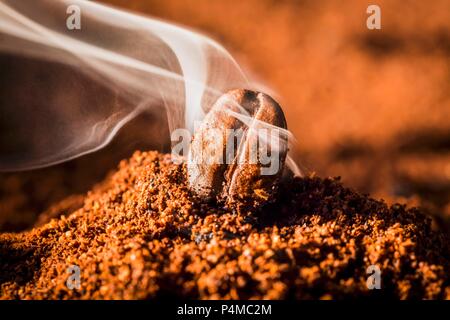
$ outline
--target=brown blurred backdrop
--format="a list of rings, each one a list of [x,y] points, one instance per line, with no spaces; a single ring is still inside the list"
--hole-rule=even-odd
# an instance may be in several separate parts
[[[298,140],[297,159],[305,169],[321,176],[340,176],[346,185],[390,202],[398,201],[423,207],[424,211],[434,216],[437,226],[445,227],[450,219],[450,6],[449,0],[425,1],[325,1],[249,0],[233,1],[193,0],[104,0],[103,2],[164,19],[193,28],[214,38],[230,51],[254,79],[274,90],[286,113],[289,128]],[[63,165],[38,171],[0,176],[0,230],[18,230],[31,226],[38,214],[66,196],[85,192],[117,164],[117,160],[128,155],[136,148],[162,148],[157,142],[141,141],[135,134],[135,128],[144,128],[152,119],[139,119],[127,126],[107,149]],[[378,4],[381,8],[381,30],[367,30],[366,25],[368,4]],[[68,212],[81,205],[81,197],[73,196],[60,205],[47,211],[46,216]]]

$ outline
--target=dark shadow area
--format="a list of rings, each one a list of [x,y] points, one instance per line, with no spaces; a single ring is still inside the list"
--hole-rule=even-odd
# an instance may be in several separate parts
[[[408,131],[400,133],[394,141],[398,141],[398,151],[402,153],[434,152],[446,152],[450,151],[450,129],[445,130],[433,128],[428,128],[430,129],[425,129],[413,131]]]
[[[40,257],[36,255],[36,253],[32,247],[26,246],[13,245],[4,242],[0,242],[0,285],[1,285],[7,282],[12,282],[20,286],[24,285],[28,282],[32,280],[35,274],[40,269]]]
[[[374,152],[371,146],[363,143],[363,142],[354,141],[351,138],[342,140],[347,142],[343,143],[338,143],[330,152],[334,160],[339,161],[344,161],[349,160],[354,158],[371,156]]]
[[[361,47],[364,50],[370,54],[377,57],[384,57],[389,55],[416,52],[422,54],[437,54],[450,55],[450,34],[444,29],[438,30],[431,34],[417,34],[406,36],[384,31],[370,32],[359,37],[356,41]]]

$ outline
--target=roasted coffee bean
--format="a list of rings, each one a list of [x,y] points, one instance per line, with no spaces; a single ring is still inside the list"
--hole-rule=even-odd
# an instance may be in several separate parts
[[[207,198],[214,197],[225,201],[230,206],[239,210],[245,207],[255,208],[274,199],[276,192],[276,187],[282,173],[287,152],[286,121],[281,107],[269,96],[263,93],[247,90],[239,89],[230,91],[219,98],[194,134],[189,153],[188,166],[188,180],[190,188],[199,196]]]

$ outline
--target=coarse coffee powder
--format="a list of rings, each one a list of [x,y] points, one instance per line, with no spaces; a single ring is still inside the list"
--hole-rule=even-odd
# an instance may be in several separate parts
[[[295,178],[281,184],[277,202],[265,206],[258,212],[234,212],[214,202],[207,202],[193,195],[186,184],[186,166],[172,163],[170,156],[152,152],[136,152],[131,159],[121,162],[117,171],[87,194],[82,207],[70,214],[39,220],[42,225],[26,232],[0,234],[0,298],[6,299],[133,299],[183,297],[187,298],[266,299],[320,299],[359,297],[450,299],[450,257],[449,240],[445,235],[431,229],[431,221],[416,209],[408,209],[401,205],[388,206],[382,201],[377,201],[342,186],[338,179],[323,179],[316,177]],[[380,269],[381,289],[369,289],[370,265]],[[80,269],[79,289],[67,285],[74,266]]]

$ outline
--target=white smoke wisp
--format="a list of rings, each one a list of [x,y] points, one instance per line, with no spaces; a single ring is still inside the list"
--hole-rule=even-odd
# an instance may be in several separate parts
[[[0,144],[7,145],[0,150],[0,171],[29,169],[42,167],[62,162],[104,147],[122,126],[143,111],[148,110],[166,115],[169,130],[183,127],[192,130],[194,122],[199,121],[222,93],[234,88],[249,87],[249,83],[239,66],[224,48],[209,38],[187,29],[155,19],[131,13],[87,0],[48,0],[32,1],[0,0],[0,56],[30,58],[34,63],[31,68],[24,64],[25,74],[11,90],[1,93],[0,102]],[[75,5],[81,9],[81,30],[69,30],[66,24],[67,8]],[[16,71],[5,68],[6,82],[17,77]]]

